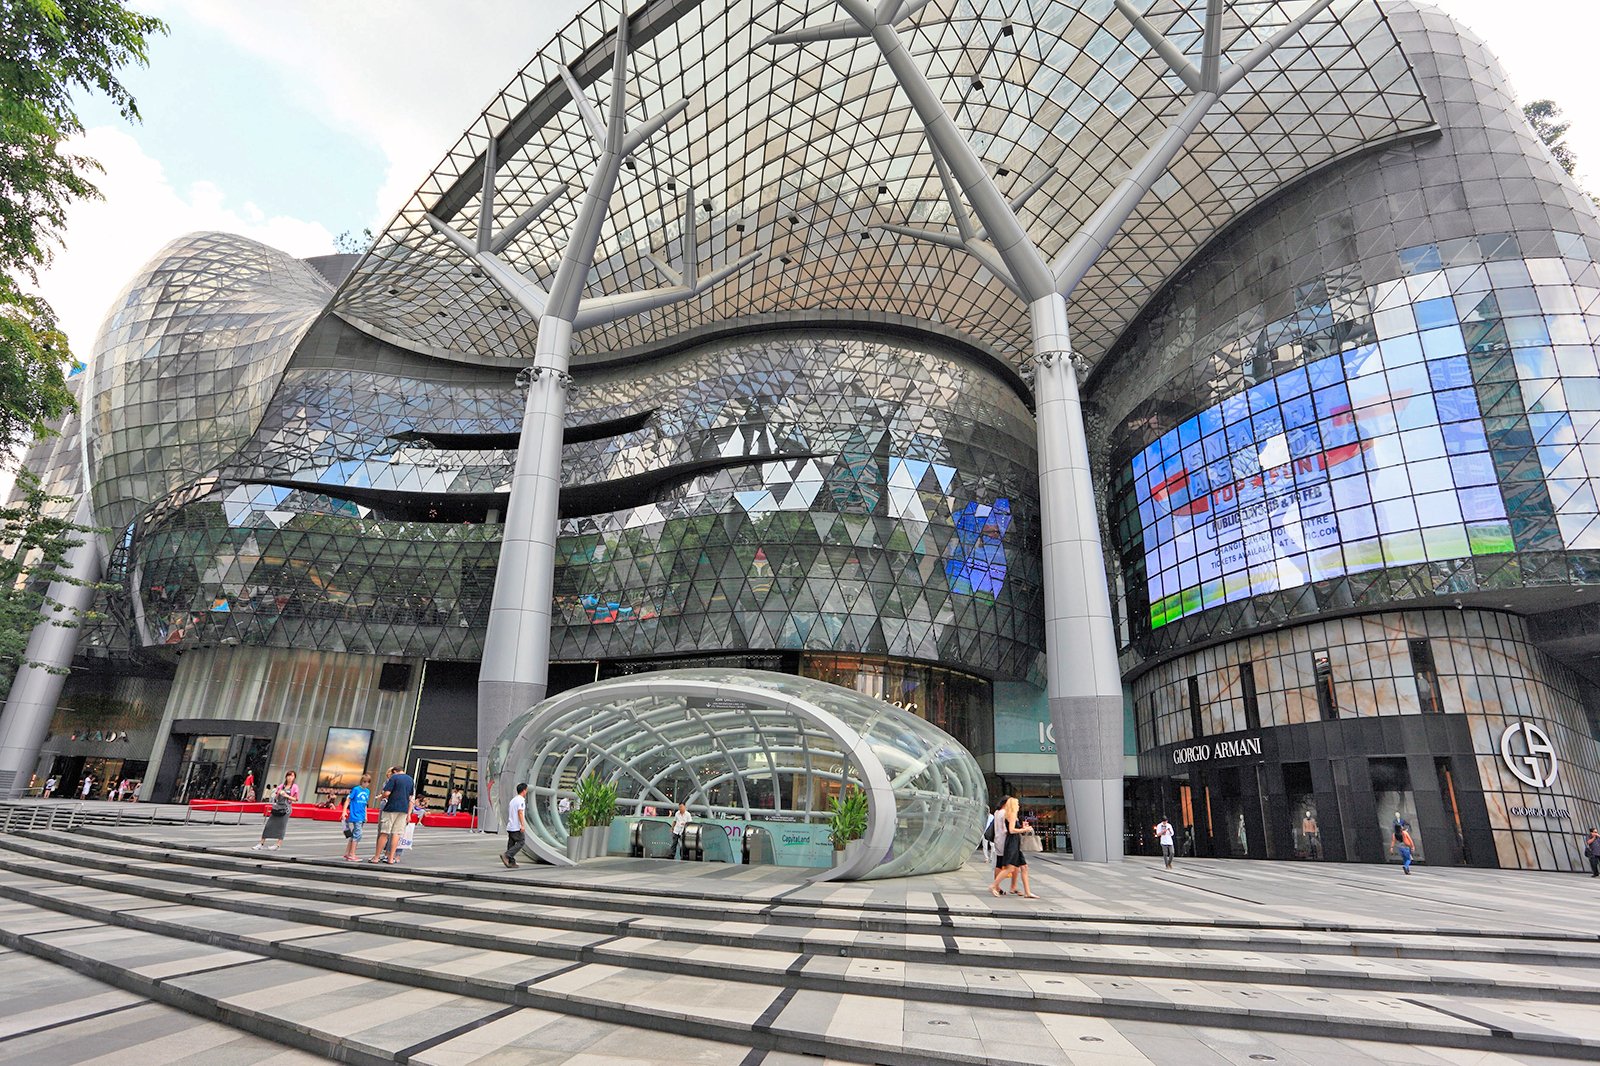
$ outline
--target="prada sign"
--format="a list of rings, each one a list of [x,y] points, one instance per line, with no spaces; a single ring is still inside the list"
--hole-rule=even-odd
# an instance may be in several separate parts
[[[1212,762],[1217,760],[1249,757],[1260,757],[1262,753],[1262,744],[1259,736],[1220,740],[1213,743],[1202,743],[1175,749],[1172,753],[1173,763],[1180,765]]]

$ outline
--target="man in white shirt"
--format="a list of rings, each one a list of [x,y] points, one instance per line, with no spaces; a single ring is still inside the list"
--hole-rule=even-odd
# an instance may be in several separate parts
[[[681,858],[682,843],[684,830],[691,820],[691,816],[687,810],[686,803],[680,803],[678,810],[674,817],[672,825],[673,849],[673,855],[674,861]]]
[[[1169,869],[1173,866],[1175,850],[1174,845],[1174,828],[1165,817],[1154,827],[1154,831],[1157,836],[1161,846],[1164,866]]]
[[[525,795],[528,785],[520,782],[516,787],[515,796],[509,801],[507,823],[508,847],[501,857],[502,864],[508,868],[516,868],[518,864],[516,858],[522,849],[524,844],[526,802]]]

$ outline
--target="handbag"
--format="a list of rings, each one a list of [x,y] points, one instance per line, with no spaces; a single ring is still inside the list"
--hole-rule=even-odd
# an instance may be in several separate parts
[[[1021,834],[1020,846],[1022,851],[1032,853],[1041,853],[1043,850],[1043,845],[1037,833],[1028,833],[1026,834]]]

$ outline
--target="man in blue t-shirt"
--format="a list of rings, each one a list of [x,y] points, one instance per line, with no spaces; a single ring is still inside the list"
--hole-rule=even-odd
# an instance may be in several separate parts
[[[345,861],[358,861],[357,849],[362,836],[362,831],[367,819],[370,791],[371,775],[363,774],[358,785],[352,788],[347,795],[341,815],[347,840],[346,850],[344,856]]]
[[[416,789],[414,780],[399,767],[392,767],[379,798],[381,803],[375,856],[369,861],[376,863],[383,862],[391,864],[396,863],[396,851],[410,813],[412,799]],[[384,849],[387,838],[387,855]]]

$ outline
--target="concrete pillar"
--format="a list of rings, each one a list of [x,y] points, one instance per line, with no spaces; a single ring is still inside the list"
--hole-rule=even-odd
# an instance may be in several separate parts
[[[59,624],[74,621],[91,608],[95,593],[93,586],[102,576],[104,557],[98,534],[85,534],[82,543],[66,552],[60,572],[85,584],[56,580],[49,587],[47,597],[63,606],[61,611],[46,611],[31,632],[25,653],[28,663],[19,668],[0,719],[0,799],[10,799],[22,793],[35,767],[81,633],[79,626]],[[73,519],[78,525],[91,525],[93,518],[88,492],[81,497]]]
[[[502,532],[502,542],[478,685],[478,761],[480,823],[488,832],[499,829],[501,809],[509,799],[504,783],[490,780],[490,767],[497,764],[491,749],[512,720],[544,699],[547,686],[563,431],[569,380],[567,374],[573,329],[570,322],[547,315],[540,323],[533,368],[527,372],[528,390],[518,455]]]
[[[1030,304],[1036,360],[1035,396],[1038,438],[1048,697],[1075,858],[1099,862],[1120,861],[1123,851],[1123,700],[1105,566],[1089,466],[1088,450],[1069,335],[1066,300],[1053,294]]]

